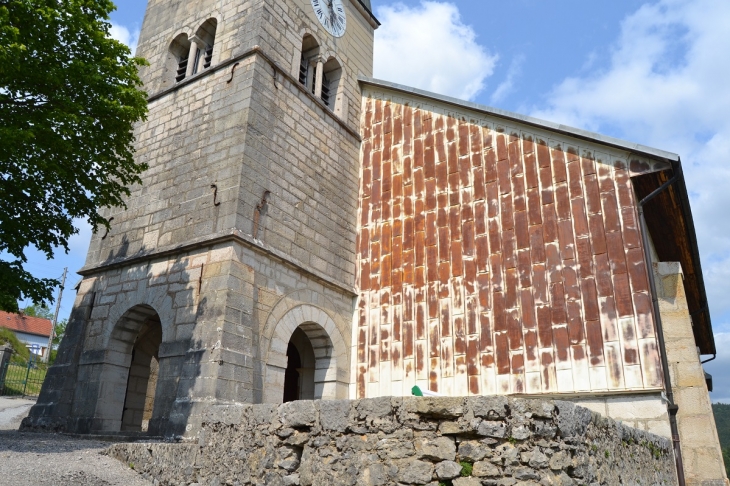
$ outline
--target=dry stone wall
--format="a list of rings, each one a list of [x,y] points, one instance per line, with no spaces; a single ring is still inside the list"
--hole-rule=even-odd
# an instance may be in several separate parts
[[[565,485],[649,485],[676,484],[671,446],[668,440],[618,423],[569,402],[495,397],[380,398],[351,401],[300,401],[278,405],[220,405],[209,408],[197,443],[164,444],[160,443],[116,444],[108,452],[159,485],[340,485],[363,486],[396,485],[462,486]]]

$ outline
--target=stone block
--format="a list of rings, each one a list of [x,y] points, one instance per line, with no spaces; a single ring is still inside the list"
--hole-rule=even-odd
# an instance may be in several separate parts
[[[436,465],[435,470],[435,474],[438,479],[447,480],[459,477],[462,470],[462,466],[460,464],[453,461],[442,461]]]
[[[467,400],[467,405],[473,412],[476,417],[484,417],[491,420],[506,418],[508,411],[509,402],[506,396],[480,396],[478,397],[469,397]]]
[[[404,402],[404,406],[410,413],[416,413],[431,417],[446,418],[457,418],[463,415],[464,411],[464,398],[460,397],[408,397]]]
[[[319,408],[319,414],[320,422],[324,430],[330,430],[340,432],[344,432],[348,425],[352,402],[348,400],[329,400],[315,402]]]
[[[295,401],[279,405],[279,416],[282,422],[283,423],[291,427],[312,427],[318,419],[317,414],[313,401]]]
[[[433,463],[417,460],[413,461],[401,461],[396,463],[397,471],[395,475],[396,481],[407,484],[416,484],[420,485],[430,483],[433,476],[434,467]]]
[[[420,458],[428,460],[441,461],[445,460],[454,461],[456,456],[456,447],[453,439],[448,437],[428,438],[417,438],[415,441],[415,449]]]
[[[592,419],[592,415],[590,411],[584,408],[575,406],[572,402],[556,401],[555,404],[557,408],[558,412],[557,424],[561,434],[565,437],[569,437],[582,434]]]
[[[662,400],[661,395],[628,396],[606,399],[607,404],[608,416],[616,420],[623,421],[650,420],[666,417],[666,406]]]

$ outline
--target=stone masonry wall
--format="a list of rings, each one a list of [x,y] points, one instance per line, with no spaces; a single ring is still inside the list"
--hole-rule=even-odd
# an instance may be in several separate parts
[[[686,478],[688,486],[725,486],[730,485],[727,478],[715,422],[704,374],[692,328],[692,320],[688,310],[681,265],[676,262],[661,262],[654,265],[657,290],[667,346],[667,356],[675,402],[679,408],[677,418]]]
[[[372,486],[389,485],[469,486],[558,485],[676,485],[670,441],[633,429],[568,402],[494,397],[382,398],[353,401],[299,401],[279,405],[245,405],[213,406],[206,411],[205,422],[197,443],[166,444],[152,443],[118,444],[109,448],[108,453],[160,485],[233,485],[237,486],[332,485]]]

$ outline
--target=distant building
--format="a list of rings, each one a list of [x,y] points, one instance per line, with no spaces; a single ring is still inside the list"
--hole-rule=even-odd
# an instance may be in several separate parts
[[[0,311],[0,328],[6,328],[12,331],[22,343],[23,343],[33,352],[37,355],[45,358],[47,353],[48,343],[52,328],[52,322],[47,319],[4,312]]]

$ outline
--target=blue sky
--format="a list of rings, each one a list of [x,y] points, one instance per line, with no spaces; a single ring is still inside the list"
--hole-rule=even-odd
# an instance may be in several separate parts
[[[695,221],[719,354],[718,359],[706,367],[716,378],[713,399],[730,403],[730,301],[730,210],[730,123],[730,56],[730,3],[725,0],[629,0],[607,1],[563,0],[554,3],[541,0],[512,0],[504,3],[490,0],[404,1],[372,0],[374,12],[384,25],[376,32],[374,76],[610,135],[679,153],[682,157]],[[68,317],[73,303],[72,285],[80,279],[73,272],[82,267],[91,231],[82,225],[80,234],[72,239],[70,255],[59,254],[52,263],[32,252],[28,268],[39,276],[58,277],[67,265],[72,273],[62,305],[61,317]],[[112,17],[114,36],[134,46],[144,15],[146,0],[124,0]]]

